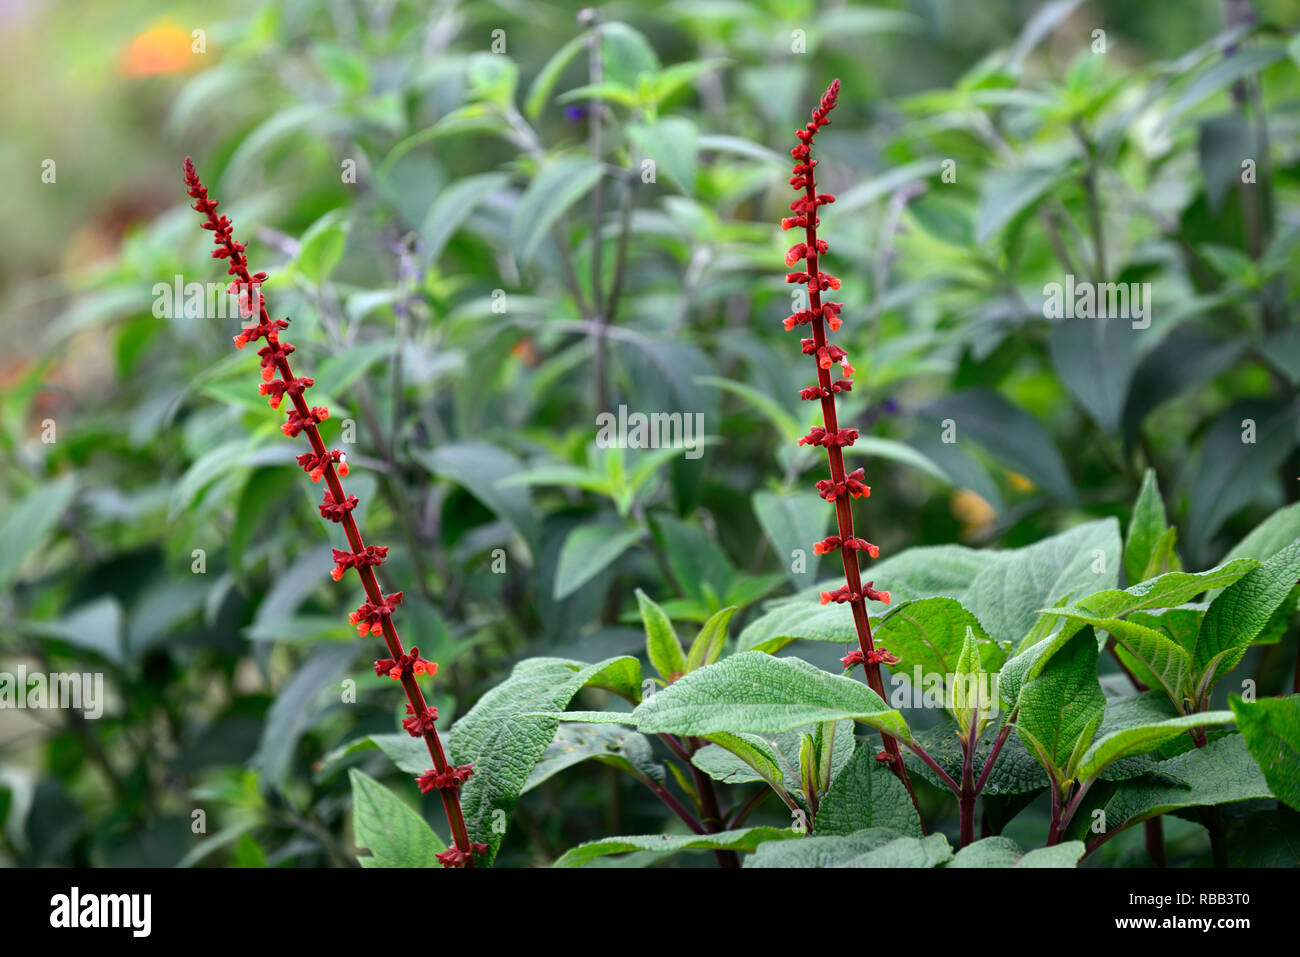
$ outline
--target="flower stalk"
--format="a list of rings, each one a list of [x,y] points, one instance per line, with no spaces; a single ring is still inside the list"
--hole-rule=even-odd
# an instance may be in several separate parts
[[[216,215],[218,203],[210,199],[190,157],[185,160],[185,182],[195,210],[206,217],[202,227],[213,232],[213,258],[228,260],[229,291],[237,295],[242,316],[258,320],[233,337],[238,350],[255,341],[266,340],[260,351],[262,372],[260,392],[276,410],[288,398],[291,407],[282,429],[287,436],[305,435],[312,450],[296,458],[313,482],[324,481],[326,488],[319,510],[323,518],[341,526],[351,551],[334,549],[331,575],[337,582],[348,569],[356,569],[367,598],[348,619],[362,635],[382,636],[390,656],[375,661],[375,672],[400,682],[408,700],[403,726],[411,736],[423,738],[435,767],[415,778],[422,792],[439,791],[454,845],[436,856],[444,867],[473,867],[475,854],[487,851],[486,845],[470,841],[459,798],[460,787],[474,772],[471,764],[452,766],[447,757],[436,728],[437,710],[429,706],[416,679],[418,675],[435,675],[438,665],[421,657],[416,647],[405,650],[393,622],[393,613],[402,600],[402,592],[384,595],[374,569],[386,560],[387,546],[366,546],[352,513],[359,499],[346,493],[340,481],[349,473],[344,452],[324,446],[318,426],[330,416],[327,407],[310,407],[303,396],[314,380],[295,376],[288,360],[295,347],[281,339],[280,333],[290,324],[288,319],[270,319],[260,287],[267,274],[249,272],[245,244],[234,240],[230,218]]]
[[[851,499],[870,495],[862,469],[847,473],[842,450],[857,441],[858,429],[839,427],[835,394],[851,391],[854,370],[844,349],[828,341],[827,332],[840,329],[842,303],[822,299],[823,291],[840,289],[840,280],[820,269],[820,257],[828,251],[828,243],[818,237],[818,209],[835,201],[833,194],[817,192],[815,169],[819,161],[811,157],[815,134],[829,122],[828,114],[836,105],[841,82],[837,79],[830,83],[809,123],[795,132],[799,142],[790,152],[795,161],[789,185],[803,194],[789,205],[793,215],[782,219],[782,229],[802,228],[805,238],[790,249],[784,262],[790,267],[803,260],[805,269],[787,274],[787,283],[806,285],[807,306],[784,319],[787,331],[802,325],[811,326],[812,336],[801,340],[802,352],[816,358],[817,384],[799,392],[804,401],[820,401],[823,422],[798,441],[800,445],[820,446],[826,450],[831,477],[816,484],[820,496],[835,506],[838,533],[815,544],[815,554],[840,553],[846,585],[821,595],[822,603],[849,603],[860,647],[844,659],[846,668],[862,663],[868,684],[882,699],[886,698],[880,666],[898,660],[886,650],[875,648],[865,600],[890,602],[889,592],[875,589],[873,581],[862,583],[859,562],[860,551],[875,559],[880,552],[876,545],[855,536]],[[896,738],[883,735],[884,750],[878,757],[887,762],[916,802]],[[839,364],[842,377],[832,378],[831,368]]]

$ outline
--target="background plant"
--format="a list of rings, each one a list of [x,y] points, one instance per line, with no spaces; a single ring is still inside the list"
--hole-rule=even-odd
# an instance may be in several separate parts
[[[530,8],[527,19],[488,5],[249,4],[221,23],[199,8],[169,7],[170,21],[26,13],[2,43],[81,51],[100,83],[53,63],[27,63],[83,125],[56,131],[31,101],[5,100],[6,124],[28,151],[4,151],[12,220],[33,226],[6,239],[3,496],[6,659],[105,670],[115,704],[98,723],[52,712],[5,728],[5,854],[20,862],[348,863],[380,837],[352,809],[427,806],[371,743],[398,729],[389,683],[374,677],[319,575],[318,514],[238,364],[222,360],[231,330],[215,320],[152,316],[153,284],[194,275],[203,252],[172,190],[175,157],[194,152],[255,232],[274,296],[337,419],[356,424],[350,455],[367,524],[385,539],[421,651],[445,667],[431,698],[448,725],[482,701],[456,750],[489,741],[520,681],[555,692],[510,720],[546,755],[492,846],[504,863],[550,862],[589,838],[655,833],[678,817],[652,789],[607,766],[646,753],[624,724],[580,729],[525,715],[582,707],[612,711],[607,684],[640,701],[630,678],[520,661],[599,662],[645,652],[637,587],[690,639],[727,607],[730,650],[787,650],[833,672],[850,638],[785,601],[833,577],[814,555],[796,572],[787,556],[830,531],[824,505],[807,487],[818,459],[790,444],[810,426],[805,365],[780,327],[789,293],[773,274],[788,129],[833,74],[854,90],[821,141],[841,274],[859,385],[841,406],[876,490],[864,533],[892,560],[921,545],[970,562],[970,576],[912,588],[900,568],[886,582],[896,600],[956,601],[977,620],[981,668],[996,671],[1038,620],[1115,640],[1099,659],[1106,687],[1132,689],[1116,658],[1174,710],[1199,711],[1142,676],[1115,620],[1158,629],[1143,614],[1084,600],[1164,573],[1273,557],[1246,534],[1294,498],[1295,161],[1293,4],[1256,3],[1256,24],[1227,22],[1220,3],[1182,5],[1178,17],[1130,4],[739,5],[666,4],[652,14],[611,6],[580,22],[576,6]],[[965,595],[978,563],[1117,515],[1133,528],[1148,467],[1163,495],[1161,547],[1102,584],[1088,579],[998,623]],[[713,441],[702,460],[592,447],[594,415],[623,402],[634,409],[703,411]],[[1081,279],[1152,282],[1152,328],[1046,321],[1042,288],[1070,273]],[[1295,629],[1269,618],[1278,641],[1253,645],[1204,707],[1216,713],[1248,675],[1262,697],[1293,689]],[[991,827],[1036,792],[1006,831],[1021,849],[1045,843],[1053,816],[1046,790],[1011,792],[995,771],[983,787]],[[686,764],[651,732],[634,731],[656,750],[640,770],[698,819],[693,767],[721,755],[704,740]],[[714,783],[722,817],[755,799],[747,824],[786,830],[794,811],[762,780]],[[1274,862],[1290,818],[1227,813],[1230,846]],[[792,803],[832,779],[804,777],[802,730],[773,757]],[[1210,855],[1209,826],[1164,816],[1170,861]],[[959,839],[958,802],[926,784],[919,796],[928,826]],[[1133,827],[1085,858],[1111,862],[1147,853]],[[1113,785],[1103,777],[1079,800],[1064,838]],[[876,624],[886,648],[900,645],[907,614]],[[955,769],[912,714],[915,736],[947,774]],[[208,53],[189,54],[191,21],[208,29]],[[1112,540],[1064,542],[1118,559]],[[55,185],[34,174],[46,154],[59,162]],[[1255,159],[1256,189],[1241,183],[1241,159]],[[554,779],[562,755],[594,755]],[[341,702],[343,679],[357,681],[357,703]],[[193,810],[207,812],[208,833],[192,833]]]

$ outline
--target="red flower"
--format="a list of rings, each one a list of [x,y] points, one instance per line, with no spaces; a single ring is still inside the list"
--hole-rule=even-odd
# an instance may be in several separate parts
[[[245,244],[234,240],[229,217],[217,215],[218,202],[211,200],[190,158],[185,159],[185,181],[188,193],[196,201],[192,207],[204,216],[203,228],[212,232],[215,247],[211,257],[228,260],[229,291],[238,296],[241,315],[258,320],[233,337],[237,349],[263,338],[267,342],[259,351],[262,383],[260,391],[276,409],[287,396],[292,406],[283,430],[287,436],[305,434],[312,449],[297,460],[314,481],[325,480],[327,487],[319,509],[323,518],[341,525],[351,551],[334,550],[336,580],[348,567],[357,569],[368,598],[350,618],[361,633],[383,634],[391,657],[376,660],[375,673],[399,678],[408,671],[416,675],[436,673],[437,665],[420,657],[415,646],[406,653],[391,621],[392,612],[401,600],[401,591],[385,598],[372,567],[382,563],[387,551],[386,547],[365,545],[352,514],[358,503],[357,496],[346,494],[339,479],[349,473],[342,451],[326,451],[317,426],[330,415],[326,407],[309,407],[302,395],[314,380],[295,376],[287,359],[295,350],[292,344],[280,342],[279,333],[289,326],[289,319],[271,320],[260,288],[267,274],[249,272]],[[447,867],[473,867],[473,854],[487,851],[486,844],[471,843],[457,793],[461,782],[470,775],[470,765],[452,770],[451,785],[440,783],[454,846],[437,857]],[[444,752],[434,725],[438,713],[427,705],[415,683],[403,683],[408,696],[406,728],[410,734],[423,735],[436,764],[445,765]]]
[[[421,711],[417,713],[413,706],[409,702],[406,706],[407,713],[410,717],[404,718],[402,724],[404,729],[413,737],[419,737],[434,731],[434,726],[438,716],[437,709],[433,707],[426,707]]]
[[[422,793],[428,793],[433,790],[446,791],[458,791],[460,787],[473,773],[473,767],[471,763],[457,767],[447,765],[442,770],[431,769],[418,776],[416,781]]]
[[[826,125],[839,97],[840,81],[832,81],[806,124],[794,132],[799,143],[790,150],[794,163],[789,185],[802,193],[789,205],[792,215],[781,219],[781,229],[803,228],[804,238],[790,247],[784,261],[788,268],[802,261],[804,269],[787,273],[786,282],[807,285],[808,307],[794,312],[782,323],[788,331],[807,324],[813,334],[800,340],[801,351],[816,360],[817,382],[799,391],[802,400],[819,402],[824,421],[798,440],[798,444],[825,449],[831,477],[815,483],[820,496],[835,507],[837,532],[814,545],[815,554],[840,553],[846,584],[821,593],[821,602],[851,604],[860,647],[842,659],[846,668],[863,663],[869,685],[883,698],[884,688],[879,665],[894,660],[892,655],[874,647],[865,600],[890,602],[889,592],[874,589],[872,581],[862,584],[858,553],[865,552],[874,560],[880,552],[875,545],[855,536],[851,500],[870,495],[862,469],[847,473],[842,449],[856,443],[858,430],[839,426],[835,395],[852,389],[853,368],[844,349],[828,341],[826,332],[840,329],[842,303],[822,300],[822,292],[841,288],[841,280],[821,269],[820,258],[829,252],[829,245],[817,235],[819,209],[836,201],[833,194],[817,191],[815,170],[819,163],[812,155],[816,134]],[[899,759],[896,740],[885,735],[886,756],[906,785],[908,777]],[[833,380],[829,370],[838,363],[844,376]]]

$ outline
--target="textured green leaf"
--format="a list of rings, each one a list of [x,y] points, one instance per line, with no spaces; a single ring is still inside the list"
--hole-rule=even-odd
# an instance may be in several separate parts
[[[1169,527],[1154,470],[1149,468],[1145,474],[1127,534],[1124,551],[1124,566],[1128,584],[1136,584],[1144,579],[1145,571],[1158,543]]]
[[[1106,704],[1097,676],[1098,650],[1096,643],[1082,634],[1074,638],[1054,655],[1039,675],[1024,685],[1019,696],[1019,714],[1016,725],[1016,731],[1030,752],[1034,753],[1058,782],[1069,780],[1073,763],[1087,746],[1102,720]]]
[[[885,828],[876,827],[845,835],[812,836],[778,845],[766,844],[745,861],[744,867],[850,868],[924,868],[942,865],[952,858],[952,850],[943,834],[933,834],[923,838],[903,836]]]
[[[1227,674],[1238,662],[1300,579],[1300,542],[1294,542],[1284,548],[1224,590],[1210,605],[1204,618],[1192,660],[1199,674],[1213,669],[1212,682]]]
[[[777,733],[816,723],[853,718],[906,741],[910,734],[899,712],[889,709],[871,689],[854,680],[827,673],[797,658],[774,658],[762,652],[742,652],[691,673],[644,701],[634,712],[638,730],[648,733],[666,733],[699,736],[722,732]]]
[[[987,797],[1003,797],[1023,795],[1042,790],[1050,784],[1043,766],[1013,733],[1005,741],[995,765],[989,773],[983,794]],[[960,740],[957,736],[955,721],[946,716],[932,727],[915,732],[914,736],[930,756],[955,780],[960,780],[963,757]],[[911,773],[928,781],[938,789],[946,791],[948,787],[935,772],[909,751],[904,751],[904,759]],[[995,734],[985,734],[977,744],[973,767],[976,778],[982,773],[996,738]]]
[[[1118,523],[1112,518],[1084,524],[1030,546],[1013,551],[1003,560],[981,572],[971,584],[962,604],[979,619],[993,640],[1019,642],[1033,629],[1039,609],[1049,608],[1072,595],[1085,595],[1115,586],[1121,553]]]
[[[1300,501],[1277,510],[1250,532],[1225,556],[1224,563],[1239,558],[1251,558],[1262,562],[1272,557],[1283,548],[1300,538]]]
[[[559,721],[535,713],[562,711],[583,686],[609,683],[614,676],[620,684],[628,678],[614,673],[636,665],[635,659],[613,658],[591,665],[554,658],[534,658],[518,662],[509,678],[486,693],[452,728],[447,740],[452,760],[458,764],[473,762],[475,772],[462,789],[462,806],[472,840],[489,844],[488,862],[494,858],[504,835],[493,824],[498,811],[509,816],[527,780],[555,736]]]
[[[923,833],[919,817],[904,786],[895,774],[875,759],[875,749],[862,743],[857,747],[848,766],[833,782],[821,802],[815,821],[815,833],[820,836],[852,833],[874,827],[887,828],[903,836],[921,837]]]
[[[770,827],[755,827],[726,831],[710,835],[667,835],[661,834],[615,837],[581,844],[569,850],[554,863],[553,867],[581,867],[600,857],[637,851],[645,851],[657,854],[674,854],[682,851],[722,849],[738,851],[752,851],[767,842],[780,842],[799,837],[793,830]]]
[[[1181,704],[1187,694],[1187,688],[1191,674],[1191,656],[1183,647],[1159,631],[1135,622],[1116,618],[1100,618],[1071,611],[1067,616],[1108,632],[1120,646],[1131,654],[1139,666],[1136,670],[1139,679],[1149,686],[1159,685],[1175,704]]]
[[[1166,742],[1178,737],[1197,727],[1216,727],[1233,723],[1234,717],[1232,711],[1215,711],[1171,718],[1155,723],[1126,728],[1097,739],[1085,754],[1076,774],[1081,781],[1096,777],[1110,764],[1127,756],[1153,751]]]
[[[656,761],[649,741],[643,736],[629,729],[601,723],[573,723],[565,722],[560,724],[553,739],[524,784],[520,794],[526,793],[562,771],[588,760],[595,760],[642,778],[647,778],[663,783],[665,776],[662,765]]]
[[[1250,703],[1245,702],[1238,696],[1233,696],[1229,702],[1245,742],[1274,794],[1294,809],[1300,810],[1300,694],[1285,697],[1261,699]]]
[[[912,678],[916,667],[920,667],[923,676],[938,675],[945,680],[955,672],[968,628],[978,642],[981,666],[985,671],[995,672],[1000,668],[1006,653],[990,639],[978,619],[953,598],[934,597],[901,603],[884,616],[874,630],[877,645],[883,646],[900,659],[898,664],[890,667],[893,672]]]
[[[554,580],[553,595],[556,600],[562,600],[575,592],[611,565],[626,551],[637,543],[644,534],[641,529],[615,529],[599,524],[577,526],[567,537],[561,549]]]
[[[1185,808],[1230,803],[1273,796],[1261,771],[1251,756],[1241,735],[1232,734],[1209,742],[1205,747],[1197,748],[1156,764],[1155,768],[1168,777],[1162,780],[1146,776],[1121,782],[1103,806],[1108,831],[1130,826],[1157,815]],[[1086,829],[1077,816],[1070,832],[1080,827]],[[1167,779],[1190,782],[1190,786],[1169,783]]]
[[[370,850],[370,855],[358,854],[358,863],[363,867],[410,867],[441,868],[435,856],[447,847],[419,814],[400,800],[383,785],[356,769],[350,769],[349,774],[352,789],[355,838],[358,848]]]
[[[647,637],[647,653],[651,663],[665,681],[671,681],[674,676],[686,673],[686,658],[679,639],[668,617],[656,603],[638,589],[636,594]]]
[[[959,851],[946,866],[953,868],[1073,868],[1086,851],[1082,841],[1070,841],[1025,852],[1012,839],[1002,836],[997,836],[976,841]]]

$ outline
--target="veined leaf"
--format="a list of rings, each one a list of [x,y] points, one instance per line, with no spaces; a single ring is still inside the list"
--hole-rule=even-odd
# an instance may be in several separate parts
[[[1232,711],[1216,711],[1181,716],[1156,723],[1127,728],[1098,739],[1086,753],[1077,771],[1078,780],[1083,781],[1096,777],[1110,764],[1127,756],[1149,752],[1196,727],[1214,727],[1232,724],[1235,719]]]
[[[992,674],[1001,668],[1006,652],[990,639],[978,619],[954,598],[934,597],[901,603],[887,613],[874,628],[876,643],[886,648],[900,659],[899,664],[890,667],[894,673],[913,677],[915,667],[920,667],[923,677],[937,673],[945,682],[956,670],[968,629],[978,644],[981,668]]]
[[[1193,662],[1203,681],[1208,680],[1210,686],[1237,665],[1249,647],[1300,579],[1300,540],[1284,548],[1224,590],[1210,605],[1203,620],[1193,656]]]
[[[553,739],[558,726],[556,718],[539,716],[535,713],[562,711],[583,686],[639,685],[639,666],[635,658],[617,657],[590,665],[554,658],[527,659],[518,663],[509,678],[486,693],[451,729],[447,743],[453,763],[474,763],[474,773],[461,791],[463,809],[472,840],[489,844],[488,863],[494,858],[504,835],[494,824],[502,811],[508,818],[528,778]]]
[[[780,846],[773,844],[765,845],[745,861],[745,867],[872,868],[919,868],[940,866],[952,858],[952,850],[943,834],[933,834],[923,838],[904,836],[885,828],[875,827],[845,835],[812,836]]]
[[[755,827],[728,831],[708,835],[679,835],[673,836],[661,834],[615,837],[586,843],[570,849],[554,863],[553,867],[581,867],[598,858],[610,855],[642,851],[660,854],[673,854],[688,850],[715,850],[752,851],[766,842],[791,840],[800,836],[792,830],[769,827]]]
[[[1127,620],[1089,616],[1070,611],[1066,616],[1109,632],[1118,644],[1132,655],[1139,667],[1138,676],[1147,686],[1159,685],[1177,706],[1182,706],[1191,672],[1191,655],[1174,641],[1152,628]]]
[[[802,660],[790,658],[777,659],[761,652],[743,652],[693,672],[643,702],[634,713],[639,731],[701,736],[722,732],[778,733],[814,723],[854,719],[905,741],[911,738],[901,714],[889,708],[873,691],[859,682],[824,672]]]
[[[947,867],[952,868],[1074,868],[1087,849],[1082,841],[1066,841],[1056,845],[1035,849],[1026,853],[1011,839],[1001,835],[978,840],[959,850]]]
[[[1131,585],[1141,581],[1159,542],[1169,528],[1154,469],[1147,469],[1128,530],[1124,551],[1124,564],[1127,581]]]
[[[1300,810],[1300,694],[1277,698],[1267,698],[1246,704],[1239,696],[1233,696],[1229,701],[1246,744],[1274,794],[1294,809]]]
[[[353,813],[355,837],[358,847],[370,850],[370,855],[358,855],[357,860],[362,867],[385,867],[442,868],[435,856],[447,847],[420,815],[380,783],[354,768],[349,770],[353,799]]]
[[[1071,779],[1073,766],[1090,742],[1104,715],[1106,702],[1097,677],[1098,649],[1096,643],[1086,636],[1077,636],[1055,653],[1039,675],[1024,685],[1019,694],[1019,716],[1016,723],[1016,731],[1030,752],[1036,754],[1051,776],[1059,783]]]
[[[894,773],[875,759],[875,749],[864,744],[858,746],[848,766],[832,783],[819,807],[815,823],[816,835],[849,834],[869,828],[884,827],[904,836],[921,837],[923,832],[919,818],[905,787]]]

